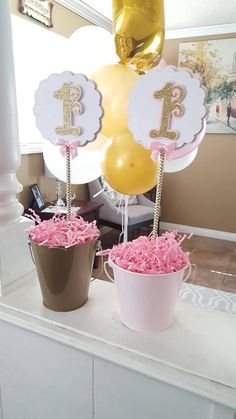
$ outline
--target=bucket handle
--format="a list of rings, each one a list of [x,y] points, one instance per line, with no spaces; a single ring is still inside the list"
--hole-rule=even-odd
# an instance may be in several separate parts
[[[35,261],[32,250],[32,245],[30,241],[28,241],[28,244],[31,257],[32,261],[34,264],[35,266]]]
[[[109,261],[105,261],[103,267],[104,265],[104,270],[107,276],[111,281],[111,282],[115,283],[115,281],[110,275],[108,272],[107,267],[108,264],[109,266]]]
[[[190,264],[187,267],[186,271],[185,269],[185,274],[183,275],[185,275],[183,279],[183,282],[186,282],[190,276],[190,275],[192,271],[193,266],[195,270],[194,269],[194,274],[195,276],[196,269],[196,265]],[[187,271],[187,275],[186,273]]]
[[[195,275],[196,269],[196,265],[194,264],[189,264],[186,269],[185,274],[186,275],[183,280],[183,282],[186,282],[190,276],[190,275],[192,271],[192,267],[194,270],[194,277]],[[108,274],[107,265],[111,266],[109,265],[109,261],[105,261],[104,264],[104,270],[107,276],[111,281],[111,282],[115,283],[115,280],[111,277],[109,273]],[[187,271],[187,275],[186,273]]]

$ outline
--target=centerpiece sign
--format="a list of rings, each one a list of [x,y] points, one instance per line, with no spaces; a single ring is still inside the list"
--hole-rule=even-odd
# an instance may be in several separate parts
[[[91,223],[86,222],[71,211],[71,161],[77,154],[78,147],[83,146],[88,142],[95,140],[100,128],[103,111],[101,105],[101,96],[94,83],[81,74],[74,74],[70,72],[64,72],[60,74],[51,74],[48,79],[41,82],[35,96],[34,112],[36,117],[36,124],[44,138],[59,146],[62,154],[65,158],[67,218],[56,214],[52,219],[41,221],[36,215],[32,216],[37,225],[29,230],[29,237],[34,256],[44,303],[48,308],[58,311],[66,311],[75,309],[81,306],[87,301],[93,263],[99,232],[95,221]]]
[[[156,239],[160,214],[161,196],[165,164],[165,160],[173,157],[176,152],[180,157],[186,155],[185,147],[192,143],[198,144],[199,139],[199,135],[203,130],[205,126],[205,120],[207,112],[206,103],[206,93],[202,85],[201,79],[193,75],[189,70],[176,68],[168,65],[160,69],[156,68],[150,71],[138,79],[131,93],[128,110],[129,120],[129,128],[133,135],[135,141],[143,146],[144,148],[153,150],[153,158],[157,159],[159,155],[156,201],[154,216],[154,220],[153,237]]]

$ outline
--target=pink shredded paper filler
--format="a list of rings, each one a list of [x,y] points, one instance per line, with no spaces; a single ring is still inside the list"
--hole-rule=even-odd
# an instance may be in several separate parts
[[[113,248],[98,252],[97,255],[109,255],[110,260],[115,264],[124,269],[130,271],[145,274],[165,274],[178,271],[190,264],[189,259],[189,252],[184,252],[181,247],[182,242],[187,238],[192,236],[180,236],[174,231],[170,232],[167,232],[155,239],[145,236],[141,236],[135,240],[117,245],[114,245]]]
[[[28,231],[29,238],[34,242],[40,245],[51,247],[49,248],[60,247],[68,248],[74,245],[78,244],[82,244],[92,240],[97,239],[100,233],[96,225],[96,220],[90,223],[85,221],[82,217],[78,217],[74,214],[71,215],[71,219],[69,220],[57,214],[54,215],[51,219],[47,220],[41,221],[40,217],[32,210],[31,211],[33,215],[28,215],[28,217],[34,220],[38,225],[31,227]]]

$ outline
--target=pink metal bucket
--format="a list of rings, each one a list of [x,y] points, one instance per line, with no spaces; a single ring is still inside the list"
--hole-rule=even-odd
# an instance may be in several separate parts
[[[168,328],[173,321],[174,311],[182,282],[189,278],[191,271],[191,265],[189,265],[179,271],[167,274],[153,275],[136,273],[125,270],[115,264],[110,260],[104,263],[104,268],[109,278],[116,284],[118,296],[118,300],[120,311],[121,322],[129,328],[137,331],[148,332],[159,332]],[[114,274],[114,281],[107,271],[107,264],[112,267]]]

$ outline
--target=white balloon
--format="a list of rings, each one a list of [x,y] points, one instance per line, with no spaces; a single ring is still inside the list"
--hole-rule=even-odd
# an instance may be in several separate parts
[[[98,26],[91,25],[84,26],[75,31],[66,42],[66,46],[63,50],[65,57],[63,60],[64,70],[68,70],[76,74],[82,73],[89,77],[94,73],[96,69],[107,64],[117,63],[119,59],[115,52],[113,36],[110,32]],[[71,161],[71,184],[84,184],[96,179],[102,175],[101,164],[103,149],[108,140],[103,137],[99,134],[96,140],[84,147],[78,147],[78,156]],[[66,182],[66,165],[65,160],[61,154],[60,147],[46,141],[43,150],[43,154],[46,166],[54,176],[64,182]]]
[[[94,73],[96,69],[107,64],[117,63],[119,59],[115,51],[113,36],[109,31],[100,27],[92,25],[84,26],[75,31],[71,36],[68,41],[67,57],[66,64],[69,70],[75,73],[83,73],[89,77]]]
[[[98,150],[87,150],[86,147],[78,147],[78,154],[75,158],[71,160],[71,184],[84,184],[92,181],[98,178],[102,174],[101,165],[102,151]],[[43,147],[43,155],[45,163],[50,172],[57,178],[62,181],[66,183],[66,160],[62,155],[60,150],[60,146],[50,143],[48,140]]]
[[[177,172],[182,170],[189,166],[192,163],[196,156],[198,151],[198,147],[195,149],[190,153],[180,158],[172,160],[167,160],[165,163],[165,168],[164,172],[169,173]]]

